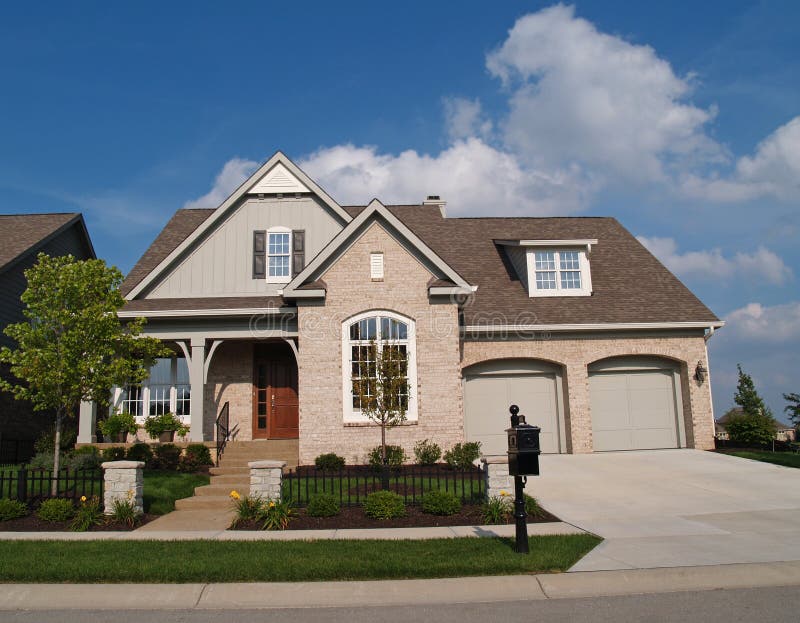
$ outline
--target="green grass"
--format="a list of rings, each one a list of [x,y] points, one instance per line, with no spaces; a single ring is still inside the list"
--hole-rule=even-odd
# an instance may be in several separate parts
[[[160,515],[173,511],[175,507],[175,500],[190,497],[194,494],[194,488],[209,484],[210,476],[203,474],[189,474],[170,471],[144,470],[143,504],[145,512]]]
[[[513,540],[496,538],[470,538],[417,541],[268,541],[246,542],[190,541],[102,541],[80,542],[48,541],[16,541],[0,542],[0,582],[162,583],[355,580],[449,577],[516,574],[565,571],[600,542],[599,538],[587,534],[531,537],[529,555],[516,554],[512,548]]]
[[[796,453],[782,452],[772,452],[753,450],[726,450],[725,453],[738,457],[770,463],[788,467],[800,468],[800,454]]]

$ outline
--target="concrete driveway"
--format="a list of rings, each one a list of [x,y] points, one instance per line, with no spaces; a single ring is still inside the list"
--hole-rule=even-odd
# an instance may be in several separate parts
[[[546,455],[541,457],[541,476],[530,478],[526,491],[540,499],[543,506],[565,521],[604,537],[605,541],[570,571],[665,567],[800,560],[800,470],[782,467],[714,453],[691,450],[659,450],[575,455]]]

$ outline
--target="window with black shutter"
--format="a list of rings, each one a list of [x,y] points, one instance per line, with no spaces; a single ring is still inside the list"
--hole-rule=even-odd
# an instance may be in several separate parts
[[[292,275],[293,277],[300,273],[303,269],[305,264],[305,230],[293,230],[292,235]]]
[[[253,279],[262,279],[266,278],[266,231],[253,231]]]

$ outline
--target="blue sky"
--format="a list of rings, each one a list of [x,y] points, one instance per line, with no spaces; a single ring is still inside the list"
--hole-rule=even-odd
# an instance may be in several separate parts
[[[433,192],[444,195],[450,215],[615,215],[729,324],[709,342],[717,413],[732,403],[736,361],[742,361],[777,414],[783,410],[782,392],[800,391],[800,297],[797,283],[800,267],[800,44],[795,31],[800,12],[797,2],[579,2],[569,5],[508,0],[501,2],[311,3],[192,3],[42,3],[4,7],[0,31],[0,212],[83,211],[99,255],[127,272],[173,212],[184,205],[212,206],[278,148],[293,158],[342,203],[362,203],[376,195],[386,202],[416,201]]]

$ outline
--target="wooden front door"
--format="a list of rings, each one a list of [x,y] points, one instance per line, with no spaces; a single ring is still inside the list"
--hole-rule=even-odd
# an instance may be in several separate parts
[[[253,404],[253,426],[252,435],[253,439],[281,439],[298,438],[298,385],[296,361],[288,345],[283,342],[256,346],[254,361]]]

